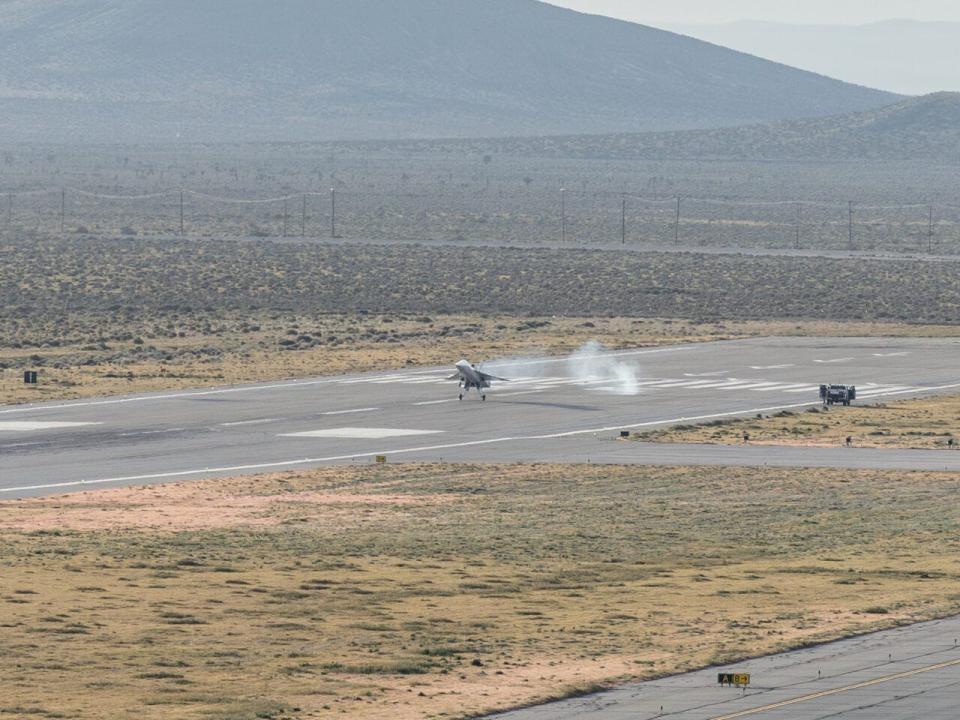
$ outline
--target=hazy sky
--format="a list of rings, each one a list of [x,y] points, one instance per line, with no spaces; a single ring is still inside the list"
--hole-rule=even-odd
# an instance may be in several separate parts
[[[665,2],[650,0],[547,0],[553,4],[595,14],[607,15],[652,25],[678,23],[721,23],[744,19],[777,21],[790,23],[847,24],[865,23],[892,18],[905,18],[933,21],[960,21],[960,3],[955,0],[805,0],[801,3],[794,0],[672,0]]]

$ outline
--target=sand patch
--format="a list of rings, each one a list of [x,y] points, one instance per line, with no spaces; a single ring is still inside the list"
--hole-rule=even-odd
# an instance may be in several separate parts
[[[143,530],[175,532],[243,527],[256,528],[272,528],[292,521],[325,523],[332,526],[349,527],[361,522],[387,521],[391,513],[379,513],[378,509],[421,506],[451,501],[450,496],[360,493],[344,490],[293,490],[287,482],[294,475],[281,473],[262,477],[263,494],[237,492],[236,480],[215,480],[157,486],[105,489],[49,498],[0,501],[0,529],[23,531],[66,531],[89,532],[108,530]]]

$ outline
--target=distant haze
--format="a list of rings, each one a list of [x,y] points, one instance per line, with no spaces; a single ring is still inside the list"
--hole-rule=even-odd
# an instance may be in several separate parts
[[[953,0],[808,0],[801,3],[772,2],[768,0],[673,0],[668,3],[639,2],[635,0],[549,0],[552,4],[588,13],[599,14],[651,25],[730,23],[741,20],[749,20],[801,24],[831,25],[838,24],[861,24],[896,18],[929,21],[949,21],[960,22],[960,5]]]
[[[747,21],[718,25],[673,25],[669,28],[684,34],[765,58],[847,81],[903,94],[918,95],[944,90],[959,91],[960,85],[960,22],[922,22],[910,20],[893,20],[856,26],[836,25],[795,25]]]
[[[960,89],[960,4],[952,0],[810,0],[803,3],[770,2],[766,0],[726,0],[722,3],[706,0],[675,0],[669,3],[643,3],[632,0],[549,0],[553,4],[582,12],[607,16],[669,30],[761,57],[849,82],[903,94],[916,95]]]

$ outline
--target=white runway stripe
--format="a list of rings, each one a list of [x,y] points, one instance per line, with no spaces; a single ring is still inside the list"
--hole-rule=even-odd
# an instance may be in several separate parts
[[[811,389],[818,390],[818,387],[805,384],[778,384],[769,387],[761,388],[756,388],[751,391],[755,392],[776,391],[776,392],[801,390],[805,392]]]
[[[329,416],[333,416],[342,415],[363,413],[379,411],[381,408],[372,407],[370,408],[364,408],[345,410],[324,412],[320,415]]]
[[[775,382],[768,381],[764,382],[750,382],[746,384],[739,385],[728,388],[720,388],[723,389],[748,390],[762,389],[765,390],[780,384]]]
[[[51,421],[47,422],[41,421],[11,421],[9,422],[0,422],[0,432],[27,432],[57,429],[66,429],[94,425],[100,425],[100,422],[61,422]]]
[[[220,423],[219,427],[232,427],[252,425],[272,423],[282,421],[278,418],[266,418],[262,419]]]
[[[887,393],[893,391],[912,389],[908,386],[891,386],[887,387],[876,388],[865,390],[861,390],[858,388],[857,393],[857,397],[873,397],[871,396]]]

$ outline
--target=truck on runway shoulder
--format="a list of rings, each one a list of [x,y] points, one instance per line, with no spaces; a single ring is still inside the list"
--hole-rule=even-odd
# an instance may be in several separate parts
[[[856,387],[851,385],[829,384],[831,385],[822,384],[820,387],[820,398],[824,405],[830,405],[841,404],[848,407],[852,401],[856,399]]]

